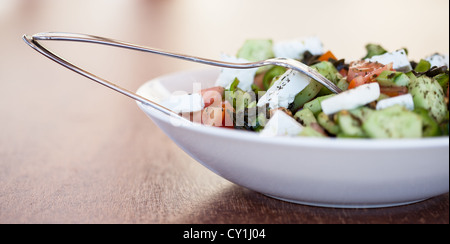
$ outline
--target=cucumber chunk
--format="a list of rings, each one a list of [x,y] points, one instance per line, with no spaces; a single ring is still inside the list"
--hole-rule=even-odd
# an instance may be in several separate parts
[[[335,94],[331,94],[329,95],[321,96],[314,99],[308,102],[304,105],[304,108],[306,108],[310,109],[313,113],[315,115],[316,115],[321,112],[322,112],[321,102],[324,100],[333,96],[335,96]]]
[[[363,121],[362,127],[366,134],[371,138],[421,138],[423,125],[421,117],[415,113],[406,109],[400,105],[395,105],[385,109],[372,112],[364,122]]]
[[[301,132],[300,132],[299,136],[310,137],[325,137],[325,135],[324,135],[313,128],[309,126],[306,127],[305,126]]]
[[[316,123],[318,123],[313,113],[310,109],[306,108],[304,108],[296,113],[294,116],[294,118],[298,121],[304,126],[311,126],[311,124]]]
[[[436,79],[436,81],[440,84],[444,91],[446,91],[448,89],[449,81],[449,75],[445,73],[440,73],[442,74],[439,74],[435,76],[434,75],[434,79]]]
[[[272,81],[277,77],[278,77],[285,73],[287,69],[283,67],[279,66],[275,66],[271,68],[264,74],[263,81],[263,85],[265,90],[268,90],[273,83]]]
[[[328,95],[333,93],[316,81],[312,80],[308,86],[298,94],[297,94],[295,98],[294,103],[291,108],[291,111],[295,111],[302,107],[306,103],[318,95],[320,96],[324,95]],[[325,61],[321,62],[313,65],[310,67],[316,70],[325,77],[329,80],[335,84],[338,84],[342,80],[342,76],[334,66],[331,62]]]
[[[423,75],[416,78],[411,79],[408,87],[409,91],[413,97],[414,105],[415,108],[423,108],[428,110],[430,116],[435,119],[437,123],[441,123],[443,121],[448,110],[445,101],[445,97],[444,92],[440,84],[433,78]]]
[[[430,116],[429,117],[428,111],[422,108],[418,108],[414,109],[414,112],[420,116],[421,116],[423,129],[422,134],[423,132],[423,137],[429,137],[438,136],[442,134],[439,126],[437,122]]]
[[[355,109],[349,110],[350,114],[356,118],[361,121],[361,123],[365,121],[375,110],[372,109],[368,107],[363,106]]]
[[[274,57],[274,54],[272,50],[273,42],[272,40],[268,39],[248,39],[250,40],[246,40],[242,46],[238,51],[237,55],[235,55],[239,58],[243,58],[250,61],[259,61]]]
[[[329,133],[333,135],[336,135],[340,133],[341,131],[339,125],[334,122],[329,116],[322,112],[320,112],[317,116],[317,120],[319,125]]]
[[[300,92],[296,95],[294,101],[291,105],[290,110],[292,111],[296,111],[300,108],[306,103],[315,97],[323,87],[320,83],[314,80],[311,80],[309,84]]]
[[[431,63],[423,59],[421,59],[415,68],[414,71],[419,72],[424,72],[428,71],[431,67]]]
[[[361,122],[353,117],[349,111],[347,110],[343,110],[337,113],[337,122],[339,126],[340,130],[338,137],[342,137],[361,138],[366,137],[366,135],[361,126]]]
[[[406,86],[409,84],[410,80],[408,76],[405,74],[406,73],[387,70],[385,70],[376,78],[377,82],[382,86]]]
[[[250,39],[245,41],[241,48],[238,51],[236,57],[245,59],[254,62],[272,58],[275,56],[273,52],[273,41],[269,39]],[[271,66],[266,66],[258,68],[256,73],[259,74],[268,70]]]

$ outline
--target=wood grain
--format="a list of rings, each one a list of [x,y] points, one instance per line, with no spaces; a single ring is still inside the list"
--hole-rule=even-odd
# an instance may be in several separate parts
[[[236,50],[238,45],[248,33],[243,29],[235,30],[237,40],[229,41],[231,33],[223,33],[225,29],[202,26],[189,28],[200,23],[201,11],[195,16],[184,13],[182,1],[47,1],[27,1],[20,0],[0,2],[0,51],[0,223],[304,223],[449,223],[449,195],[445,194],[419,203],[398,207],[375,209],[336,209],[305,206],[279,201],[241,187],[219,177],[192,159],[180,149],[141,112],[133,101],[60,67],[31,50],[20,39],[22,34],[46,31],[67,31],[95,34],[166,49],[215,58],[222,51]],[[200,66],[145,54],[109,48],[79,44],[49,44],[56,50],[69,59],[93,72],[133,90],[147,80],[166,73]],[[232,9],[242,1],[226,1],[230,4],[221,6]],[[198,45],[192,35],[198,35],[206,41]],[[226,23],[215,20],[210,24],[225,27]],[[199,6],[209,1],[188,1]],[[244,4],[243,8],[248,10],[252,6]],[[268,4],[262,8],[269,10]]]

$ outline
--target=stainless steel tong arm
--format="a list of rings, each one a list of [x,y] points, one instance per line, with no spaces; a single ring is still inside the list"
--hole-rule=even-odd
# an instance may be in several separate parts
[[[40,53],[63,66],[90,79],[143,103],[148,105],[166,114],[173,114],[174,112],[135,93],[127,90],[76,66],[53,53],[41,45],[38,41],[68,41],[94,43],[124,48],[157,54],[180,59],[204,64],[226,68],[243,69],[256,68],[269,65],[273,65],[280,66],[292,69],[302,73],[317,81],[334,93],[339,93],[343,91],[315,70],[300,62],[292,59],[278,58],[269,59],[257,62],[245,63],[232,63],[175,53],[125,42],[97,36],[83,34],[56,32],[48,32],[46,33],[40,33],[30,36],[24,34],[23,40],[31,47]]]

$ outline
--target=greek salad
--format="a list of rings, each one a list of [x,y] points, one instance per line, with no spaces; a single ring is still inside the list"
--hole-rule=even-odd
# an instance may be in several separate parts
[[[299,72],[278,66],[271,66],[253,69],[223,69],[217,79],[214,86],[195,93],[187,94],[160,103],[165,106],[184,114],[188,113],[191,119],[204,125],[252,131],[263,136],[297,136],[353,138],[423,138],[449,135],[449,56],[436,53],[417,61],[409,60],[407,49],[389,51],[377,44],[369,44],[365,46],[367,53],[359,60],[348,60],[334,55],[332,51],[324,49],[320,40],[315,37],[277,42],[259,39],[246,40],[235,56],[221,55],[224,61],[244,63],[278,57],[295,59],[313,68],[344,91],[335,95],[318,82]]]

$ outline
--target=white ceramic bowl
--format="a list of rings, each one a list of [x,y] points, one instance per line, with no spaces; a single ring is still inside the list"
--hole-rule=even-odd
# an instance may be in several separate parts
[[[196,160],[212,171],[226,179],[237,184],[272,197],[292,202],[317,206],[363,208],[401,205],[419,201],[449,192],[449,137],[423,139],[411,139],[397,140],[310,138],[301,137],[291,138],[284,137],[270,138],[261,137],[256,133],[191,124],[175,125],[176,119],[139,103],[139,107],[181,148]],[[202,88],[211,87],[219,74],[217,69],[189,71],[163,76],[148,82],[139,88],[138,93],[143,95],[152,93],[151,88],[157,82],[170,91],[192,91],[192,82],[201,82]]]

